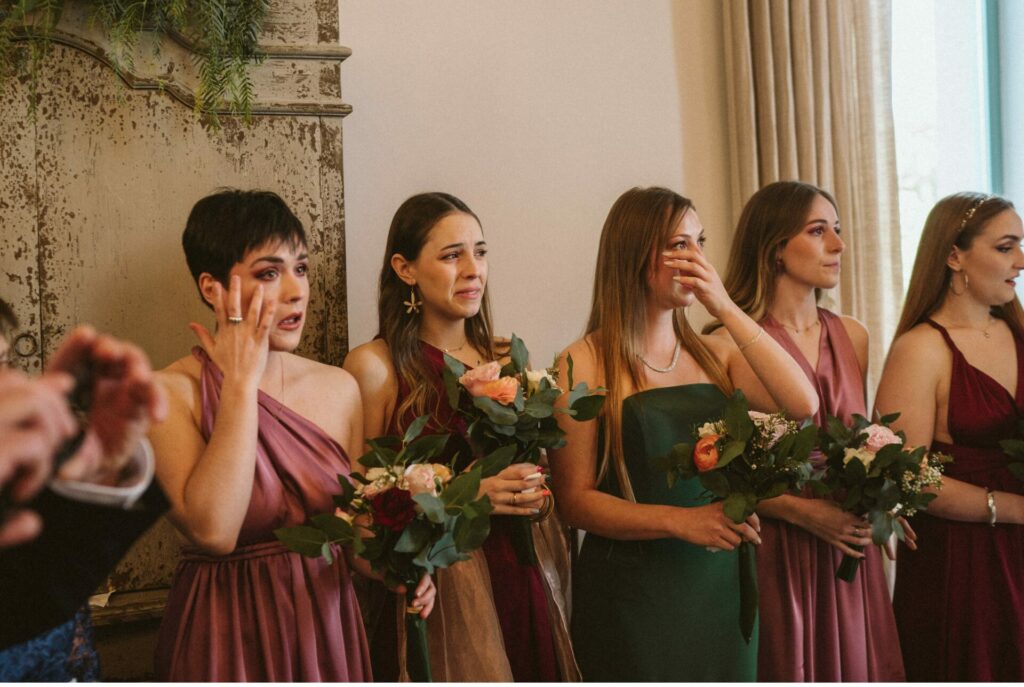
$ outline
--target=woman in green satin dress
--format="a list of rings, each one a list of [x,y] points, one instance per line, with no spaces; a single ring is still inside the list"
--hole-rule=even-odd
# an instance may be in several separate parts
[[[609,390],[601,418],[590,422],[563,422],[568,445],[551,455],[554,486],[565,521],[587,532],[574,573],[572,632],[577,657],[585,681],[739,681],[756,679],[757,635],[745,644],[738,626],[739,587],[735,547],[744,539],[759,544],[757,517],[737,525],[724,515],[721,502],[711,504],[697,480],[680,481],[669,490],[664,473],[651,466],[651,460],[668,453],[674,444],[691,439],[694,427],[719,417],[733,388],[742,388],[754,409],[784,412],[798,420],[816,412],[818,396],[792,357],[730,300],[716,272],[703,253],[704,231],[691,202],[666,188],[635,188],[623,194],[612,207],[602,231],[587,335],[563,352],[560,380],[567,375],[566,354],[572,355],[574,379]],[[700,336],[688,325],[685,308],[697,301],[722,323],[731,336]]]

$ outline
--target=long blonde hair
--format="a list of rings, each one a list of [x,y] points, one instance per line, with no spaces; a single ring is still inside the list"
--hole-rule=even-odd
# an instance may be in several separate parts
[[[640,360],[647,321],[645,313],[651,256],[663,246],[685,213],[693,207],[692,202],[671,190],[659,187],[637,188],[624,192],[613,204],[603,227],[596,266],[592,305],[586,331],[590,337],[603,374],[601,382],[608,390],[603,410],[604,432],[604,450],[598,473],[598,481],[604,481],[610,468],[614,470],[624,498],[635,502],[623,455],[621,408],[626,390],[622,382],[626,375],[635,390],[645,387]],[[674,315],[674,328],[678,338],[700,366],[724,393],[731,393],[732,387],[724,367],[688,323],[684,309],[678,308]]]
[[[744,207],[735,231],[723,283],[731,299],[756,322],[766,315],[774,300],[779,272],[778,255],[787,242],[799,233],[814,201],[818,196],[825,197],[838,212],[834,198],[826,191],[808,183],[797,181],[779,181],[767,185],[752,195]],[[707,333],[721,326],[720,322],[712,322],[703,329]],[[815,289],[816,298],[820,298],[821,290]]]
[[[422,318],[418,312],[408,312],[405,303],[416,290],[401,280],[391,265],[392,255],[399,254],[411,262],[417,259],[433,227],[445,217],[454,213],[465,213],[480,221],[463,201],[447,193],[429,192],[411,196],[398,208],[391,223],[380,274],[378,307],[379,325],[378,334],[388,345],[397,374],[411,392],[393,412],[398,429],[403,430],[406,418],[433,413],[442,401],[434,385],[424,382],[430,375],[422,355],[419,335]],[[488,360],[495,360],[496,354],[492,333],[489,299],[485,289],[478,314],[465,320],[464,329],[467,341]]]
[[[894,339],[930,317],[941,305],[950,287],[953,272],[946,263],[954,247],[967,251],[977,236],[983,231],[988,222],[1004,211],[1014,209],[1014,205],[1005,198],[970,192],[962,192],[947,196],[936,203],[926,220],[916,255],[910,282],[899,322]],[[1024,314],[1018,297],[1008,303],[990,308],[992,315],[1003,319],[1018,336],[1024,338]]]

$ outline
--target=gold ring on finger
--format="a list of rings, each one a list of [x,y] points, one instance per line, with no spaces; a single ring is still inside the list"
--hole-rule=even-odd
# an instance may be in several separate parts
[[[514,505],[516,504],[517,494],[513,492],[511,498],[511,504]]]

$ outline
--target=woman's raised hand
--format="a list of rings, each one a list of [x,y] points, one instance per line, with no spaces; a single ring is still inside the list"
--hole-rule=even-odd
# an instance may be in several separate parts
[[[217,321],[217,331],[213,335],[202,325],[194,322],[189,324],[203,348],[224,375],[225,380],[234,380],[258,385],[266,366],[269,352],[269,336],[275,313],[275,303],[271,300],[264,301],[262,284],[256,287],[247,308],[247,312],[243,313],[241,299],[241,279],[232,275],[227,293],[218,281],[213,287],[213,304]]]
[[[717,272],[702,251],[694,249],[680,249],[663,252],[664,264],[671,269],[679,270],[682,274],[672,277],[675,281],[692,290],[696,298],[707,310],[712,317],[719,318],[723,309],[733,304]]]
[[[529,463],[519,463],[508,466],[496,476],[482,479],[479,494],[488,496],[494,508],[493,513],[499,515],[516,515],[531,516],[536,515],[550,493],[544,484],[544,480],[534,477],[527,479],[532,475],[539,475],[544,471],[539,466]],[[528,494],[523,492],[532,489]]]
[[[760,524],[757,514],[753,514],[743,523],[738,524],[724,514],[723,503],[719,501],[708,505],[690,508],[679,509],[680,513],[687,515],[685,519],[680,518],[678,525],[677,538],[702,546],[724,550],[732,550],[745,540],[758,545],[762,542],[759,536]]]

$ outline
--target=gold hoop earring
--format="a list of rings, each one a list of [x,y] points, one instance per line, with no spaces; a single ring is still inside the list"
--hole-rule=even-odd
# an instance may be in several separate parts
[[[422,301],[417,299],[417,294],[414,286],[411,288],[410,299],[402,303],[406,306],[406,315],[415,315],[420,313]]]
[[[965,272],[954,272],[950,279],[949,289],[953,296],[961,296],[966,294],[969,283],[969,279]],[[963,275],[964,285],[963,289],[959,292],[955,291],[954,285],[957,274]]]

